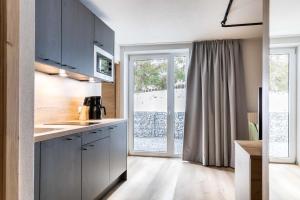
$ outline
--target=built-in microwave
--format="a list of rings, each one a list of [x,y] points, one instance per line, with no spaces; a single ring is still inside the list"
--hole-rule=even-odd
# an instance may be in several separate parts
[[[112,55],[99,47],[96,45],[94,45],[94,76],[108,82],[114,82],[114,59],[113,55]]]

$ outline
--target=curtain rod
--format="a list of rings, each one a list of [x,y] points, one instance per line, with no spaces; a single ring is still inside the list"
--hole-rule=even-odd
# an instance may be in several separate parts
[[[229,3],[227,8],[226,11],[224,18],[221,22],[221,26],[224,27],[233,27],[248,26],[252,26],[261,25],[264,23],[260,22],[250,23],[232,24],[228,24],[228,25],[226,24],[229,13],[233,2],[233,0],[229,0]]]

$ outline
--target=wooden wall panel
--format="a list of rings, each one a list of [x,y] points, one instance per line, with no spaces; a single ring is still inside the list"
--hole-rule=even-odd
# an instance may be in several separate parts
[[[107,114],[105,117],[106,118],[116,118],[120,116],[120,66],[119,64],[115,64],[115,82],[113,83],[103,83],[101,84],[102,88],[102,94],[103,104],[106,108]]]
[[[95,83],[81,82],[67,78],[63,78],[58,76],[53,76],[45,74],[39,72],[35,72],[35,124],[40,124],[52,122],[74,120],[79,120],[79,115],[78,110],[79,106],[82,106],[85,96],[93,96],[100,95],[100,90],[99,85],[101,84]]]
[[[104,107],[105,105],[106,110],[106,114],[105,118],[115,118],[116,116],[116,96],[115,83],[102,83],[102,103]]]

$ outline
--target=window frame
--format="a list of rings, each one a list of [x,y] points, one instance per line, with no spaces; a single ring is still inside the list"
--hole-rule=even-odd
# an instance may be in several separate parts
[[[289,55],[289,142],[289,156],[287,157],[277,157],[269,156],[269,161],[273,163],[295,163],[296,161],[296,144],[297,122],[297,79],[296,52],[296,48],[285,48],[279,47],[281,48],[272,48],[270,51],[270,55],[287,54]]]
[[[129,155],[142,156],[165,157],[181,157],[181,154],[175,154],[175,147],[174,143],[175,139],[174,136],[175,124],[175,120],[173,120],[175,116],[174,105],[175,100],[174,99],[174,78],[175,78],[174,74],[175,70],[174,65],[174,58],[178,56],[186,56],[187,60],[187,69],[189,62],[189,52],[185,50],[181,51],[168,53],[166,52],[159,53],[139,54],[128,55],[128,66],[129,70],[128,77],[129,88],[128,93],[128,133]],[[167,111],[167,152],[162,152],[138,151],[134,150],[134,105],[134,70],[133,65],[136,60],[155,59],[160,59],[164,58],[168,60],[168,67],[167,71],[168,75],[167,82],[167,102],[168,106]]]

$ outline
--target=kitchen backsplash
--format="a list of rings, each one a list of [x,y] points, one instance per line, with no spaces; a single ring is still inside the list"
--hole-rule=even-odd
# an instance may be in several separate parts
[[[45,74],[39,72],[35,72],[35,124],[39,124],[51,122],[70,120],[77,120],[79,117],[78,111],[78,107],[82,105],[85,96],[92,96],[101,95],[101,84],[95,83],[82,82],[58,76],[54,76]]]

